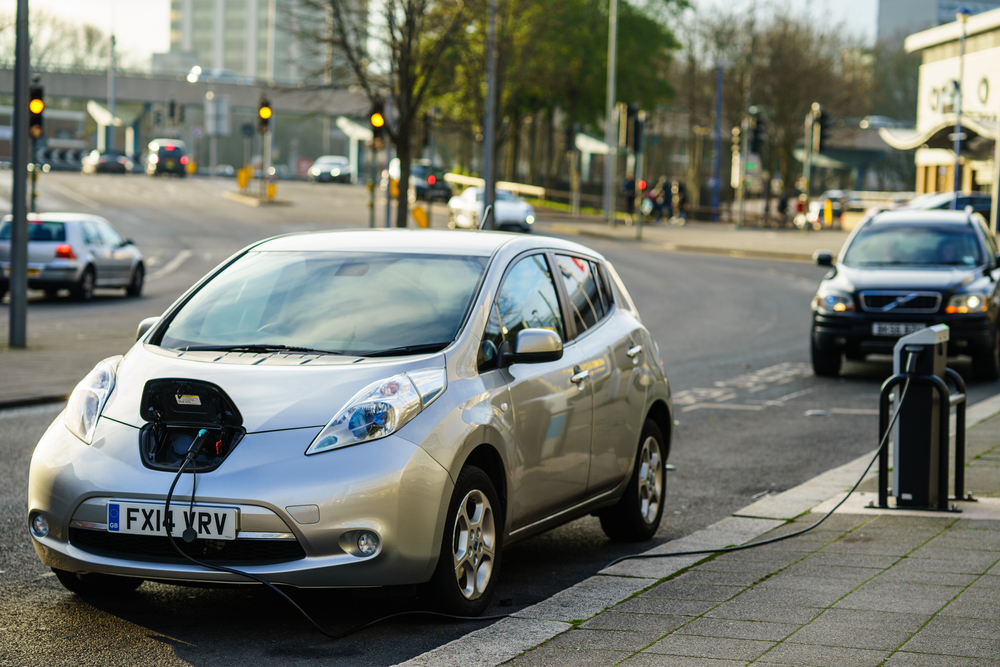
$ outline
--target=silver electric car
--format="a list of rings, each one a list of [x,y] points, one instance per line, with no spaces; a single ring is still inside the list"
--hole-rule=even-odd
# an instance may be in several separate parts
[[[205,567],[224,564],[280,584],[304,587],[420,585],[442,609],[467,615],[483,613],[494,591],[505,546],[593,512],[613,540],[644,540],[654,535],[662,517],[671,434],[671,397],[659,352],[615,270],[601,256],[583,246],[552,238],[485,232],[370,230],[287,235],[260,242],[236,254],[195,285],[161,316],[141,323],[136,344],[124,355],[103,360],[79,385],[37,446],[30,467],[28,528],[38,555],[68,589],[84,594],[129,592],[145,580],[239,584],[245,577]]]

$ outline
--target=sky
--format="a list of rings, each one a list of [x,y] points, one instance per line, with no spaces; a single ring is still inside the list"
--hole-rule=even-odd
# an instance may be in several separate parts
[[[30,0],[31,9],[43,9],[69,21],[94,24],[106,31],[114,30],[120,49],[148,67],[152,53],[169,51],[169,22],[170,0]],[[770,14],[784,10],[798,16],[807,15],[825,23],[843,23],[847,32],[859,36],[867,43],[873,42],[876,30],[878,0],[755,0],[758,21]],[[746,12],[751,0],[691,0],[702,11],[725,11]],[[0,13],[13,14],[16,7],[16,0],[0,0]]]

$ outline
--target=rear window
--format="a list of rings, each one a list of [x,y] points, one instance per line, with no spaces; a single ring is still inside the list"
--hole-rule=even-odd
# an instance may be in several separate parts
[[[43,241],[66,242],[65,224],[63,222],[43,221],[29,221],[28,225],[29,241]],[[0,240],[11,241],[11,221],[5,220],[0,225]]]

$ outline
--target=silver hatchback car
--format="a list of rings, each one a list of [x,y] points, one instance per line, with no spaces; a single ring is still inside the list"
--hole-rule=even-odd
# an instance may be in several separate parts
[[[106,219],[99,216],[79,213],[41,213],[28,215],[28,287],[43,290],[52,298],[61,289],[68,289],[73,297],[79,300],[88,301],[93,298],[95,287],[123,287],[128,296],[140,296],[144,284],[145,268],[143,256],[132,240],[125,239]],[[0,221],[0,299],[9,288],[11,233],[11,216],[7,214]]]
[[[482,614],[495,590],[504,547],[592,512],[613,540],[644,540],[654,535],[662,517],[672,420],[670,391],[656,345],[611,264],[586,247],[557,239],[484,232],[373,230],[288,235],[263,241],[234,255],[192,288],[161,316],[141,324],[137,342],[126,355],[103,360],[79,385],[37,446],[30,467],[28,528],[37,553],[70,591],[107,594],[132,590],[144,580],[238,584],[244,577],[212,566],[237,568],[272,582],[301,587],[422,585],[441,609],[465,615]]]

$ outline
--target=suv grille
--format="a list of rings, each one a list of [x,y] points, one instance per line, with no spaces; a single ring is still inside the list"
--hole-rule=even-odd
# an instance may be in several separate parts
[[[205,540],[199,539],[189,544],[180,539],[174,539],[182,551],[196,559],[218,563],[233,564],[273,564],[303,559],[306,554],[298,542],[289,540]],[[177,563],[187,562],[176,553],[166,537],[111,533],[97,530],[69,528],[70,542],[81,550],[98,555],[111,557]]]
[[[942,298],[940,293],[934,292],[890,291],[865,291],[860,293],[861,306],[863,310],[871,312],[902,313],[934,313],[938,311]],[[890,308],[886,307],[898,302],[897,306]]]

